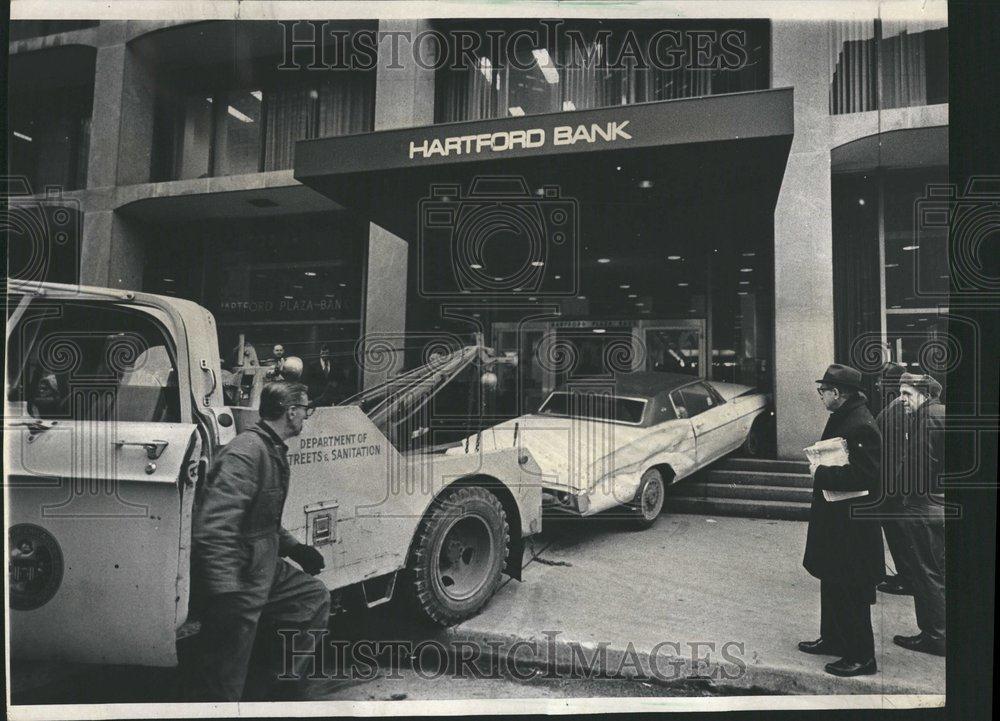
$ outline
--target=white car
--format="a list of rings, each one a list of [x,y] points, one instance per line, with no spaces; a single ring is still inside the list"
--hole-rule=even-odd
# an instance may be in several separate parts
[[[767,438],[771,418],[770,397],[747,386],[703,380],[684,375],[653,372],[638,372],[619,375],[604,384],[560,388],[550,394],[537,412],[509,420],[471,436],[446,452],[453,454],[489,451],[495,448],[516,446],[529,450],[542,471],[543,498],[547,504],[568,512],[585,516],[623,505],[638,528],[651,527],[663,508],[665,488],[740,447],[751,456],[759,454]]]

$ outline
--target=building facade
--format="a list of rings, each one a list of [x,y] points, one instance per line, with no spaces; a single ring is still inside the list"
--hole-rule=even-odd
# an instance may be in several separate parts
[[[67,241],[39,263],[12,238],[11,274],[149,291],[193,299],[217,315],[223,353],[250,342],[265,359],[275,343],[310,361],[325,344],[339,360],[345,395],[414,362],[440,338],[466,340],[478,333],[521,358],[507,415],[529,407],[555,386],[611,368],[676,371],[767,388],[775,397],[777,455],[793,458],[819,435],[824,419],[813,392],[814,380],[833,359],[875,370],[886,358],[934,372],[934,345],[947,334],[947,230],[922,223],[918,212],[931,184],[947,182],[947,30],[945,21],[795,21],[764,17],[697,21],[336,21],[293,24],[266,21],[13,23],[11,31],[9,165],[27,199],[36,199],[48,223],[67,225]],[[539,251],[514,217],[499,223],[469,257],[452,248],[474,189],[495,199],[512,192],[530,221],[536,215],[547,244]],[[642,67],[642,63],[592,63],[667,39],[705,35],[707,60],[696,67]],[[474,48],[443,61],[453,46],[429,43],[432,62],[380,42],[376,53],[344,38],[457,36]],[[495,53],[489,41],[519,34],[537,38]],[[475,183],[488,175],[522,183],[507,189]],[[493,149],[474,155],[470,138],[487,135]],[[535,149],[532,132],[550,140]]]

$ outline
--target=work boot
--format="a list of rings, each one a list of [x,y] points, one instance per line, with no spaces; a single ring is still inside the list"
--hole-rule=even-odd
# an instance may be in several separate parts
[[[841,652],[835,648],[832,644],[822,638],[812,641],[801,641],[798,645],[798,649],[805,653],[817,655],[829,655],[836,656],[841,655]]]
[[[850,677],[864,675],[871,675],[877,673],[877,666],[875,658],[873,657],[865,661],[856,661],[845,658],[839,660],[825,665],[826,672],[841,677]]]

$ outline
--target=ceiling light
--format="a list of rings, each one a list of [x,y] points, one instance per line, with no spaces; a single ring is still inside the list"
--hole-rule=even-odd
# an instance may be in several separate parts
[[[238,120],[244,123],[253,123],[254,120],[230,105],[227,109],[228,114],[232,116]]]
[[[751,268],[742,268],[741,267],[740,272],[745,273],[753,272],[753,269]]]
[[[557,69],[553,65],[547,49],[543,48],[531,50],[538,66],[542,73],[545,80],[550,84],[557,84],[559,81],[559,74]]]
[[[303,289],[303,286],[299,284],[294,284],[296,285],[292,285],[293,289]]]
[[[256,100],[261,101],[262,101],[262,92],[259,90],[255,90],[250,93]]]
[[[542,261],[532,261],[530,266],[536,267],[540,267],[544,266],[544,262]]]
[[[347,284],[343,282],[342,282],[338,284],[340,288],[341,287],[347,287]]]
[[[163,278],[163,282],[171,283],[175,282],[175,279],[171,278]]]
[[[678,285],[678,287],[686,287],[690,284],[686,282],[680,282],[676,285]]]
[[[289,295],[284,295],[283,298],[286,299],[290,300],[293,299],[293,296]]]
[[[304,275],[308,277],[316,277],[317,273],[313,271],[306,271],[305,270]]]
[[[531,301],[536,301],[537,299],[537,297],[529,297],[528,300]]]
[[[630,289],[631,286],[628,284],[622,284],[618,287],[621,289],[625,289],[626,290]]]
[[[33,139],[31,137],[13,130],[13,135],[18,138],[24,140],[28,142],[33,142]]]
[[[516,117],[518,116],[522,116],[525,114],[523,109],[519,106],[511,106],[508,110],[511,115]]]
[[[644,304],[643,302],[637,302],[634,304],[638,307],[640,307],[644,306]]]
[[[886,263],[884,267],[888,269],[889,268],[894,268],[899,267],[899,263]]]
[[[681,260],[683,256],[677,255],[671,255],[667,256],[667,260],[674,261]]]
[[[562,276],[557,274],[552,277],[556,280],[560,280]]]
[[[857,202],[859,206],[864,206],[866,202],[864,198],[858,198]]]
[[[644,179],[639,182],[638,187],[645,189],[653,188],[653,182],[647,179]]]
[[[594,328],[593,327],[592,332],[596,334],[602,334],[606,333],[606,329],[602,328]]]
[[[600,264],[607,264],[611,262],[609,258],[601,257],[603,258],[598,258],[597,261]]]
[[[572,111],[576,110],[576,107],[572,100],[563,101],[562,106],[563,111]]]
[[[908,245],[902,247],[903,252],[904,251],[913,251],[919,249],[919,245]]]
[[[740,296],[745,296],[749,294],[745,291],[739,291],[738,294]]]
[[[742,253],[743,258],[744,257],[755,257],[755,252],[751,251],[750,252],[746,252]]]
[[[618,165],[620,166],[616,166],[616,170],[619,171],[623,170],[622,169],[622,166]]]
[[[628,296],[629,299],[634,299],[638,297],[637,294],[633,293],[628,294]]]
[[[750,281],[739,281],[739,285],[749,285],[750,283]]]
[[[472,263],[469,267],[474,270],[480,270],[484,267],[480,264],[476,263]]]

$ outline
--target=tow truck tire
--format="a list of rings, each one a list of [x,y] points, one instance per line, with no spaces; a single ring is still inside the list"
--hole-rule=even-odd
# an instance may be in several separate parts
[[[646,530],[655,524],[663,508],[665,495],[665,486],[662,475],[658,469],[650,468],[643,474],[633,503],[628,507],[631,513],[630,518],[631,525],[634,530]]]
[[[474,616],[490,599],[499,585],[509,550],[509,527],[504,509],[498,498],[486,489],[478,487],[461,487],[446,491],[435,501],[418,526],[409,564],[412,575],[411,594],[418,608],[433,622],[442,626],[449,626]]]

